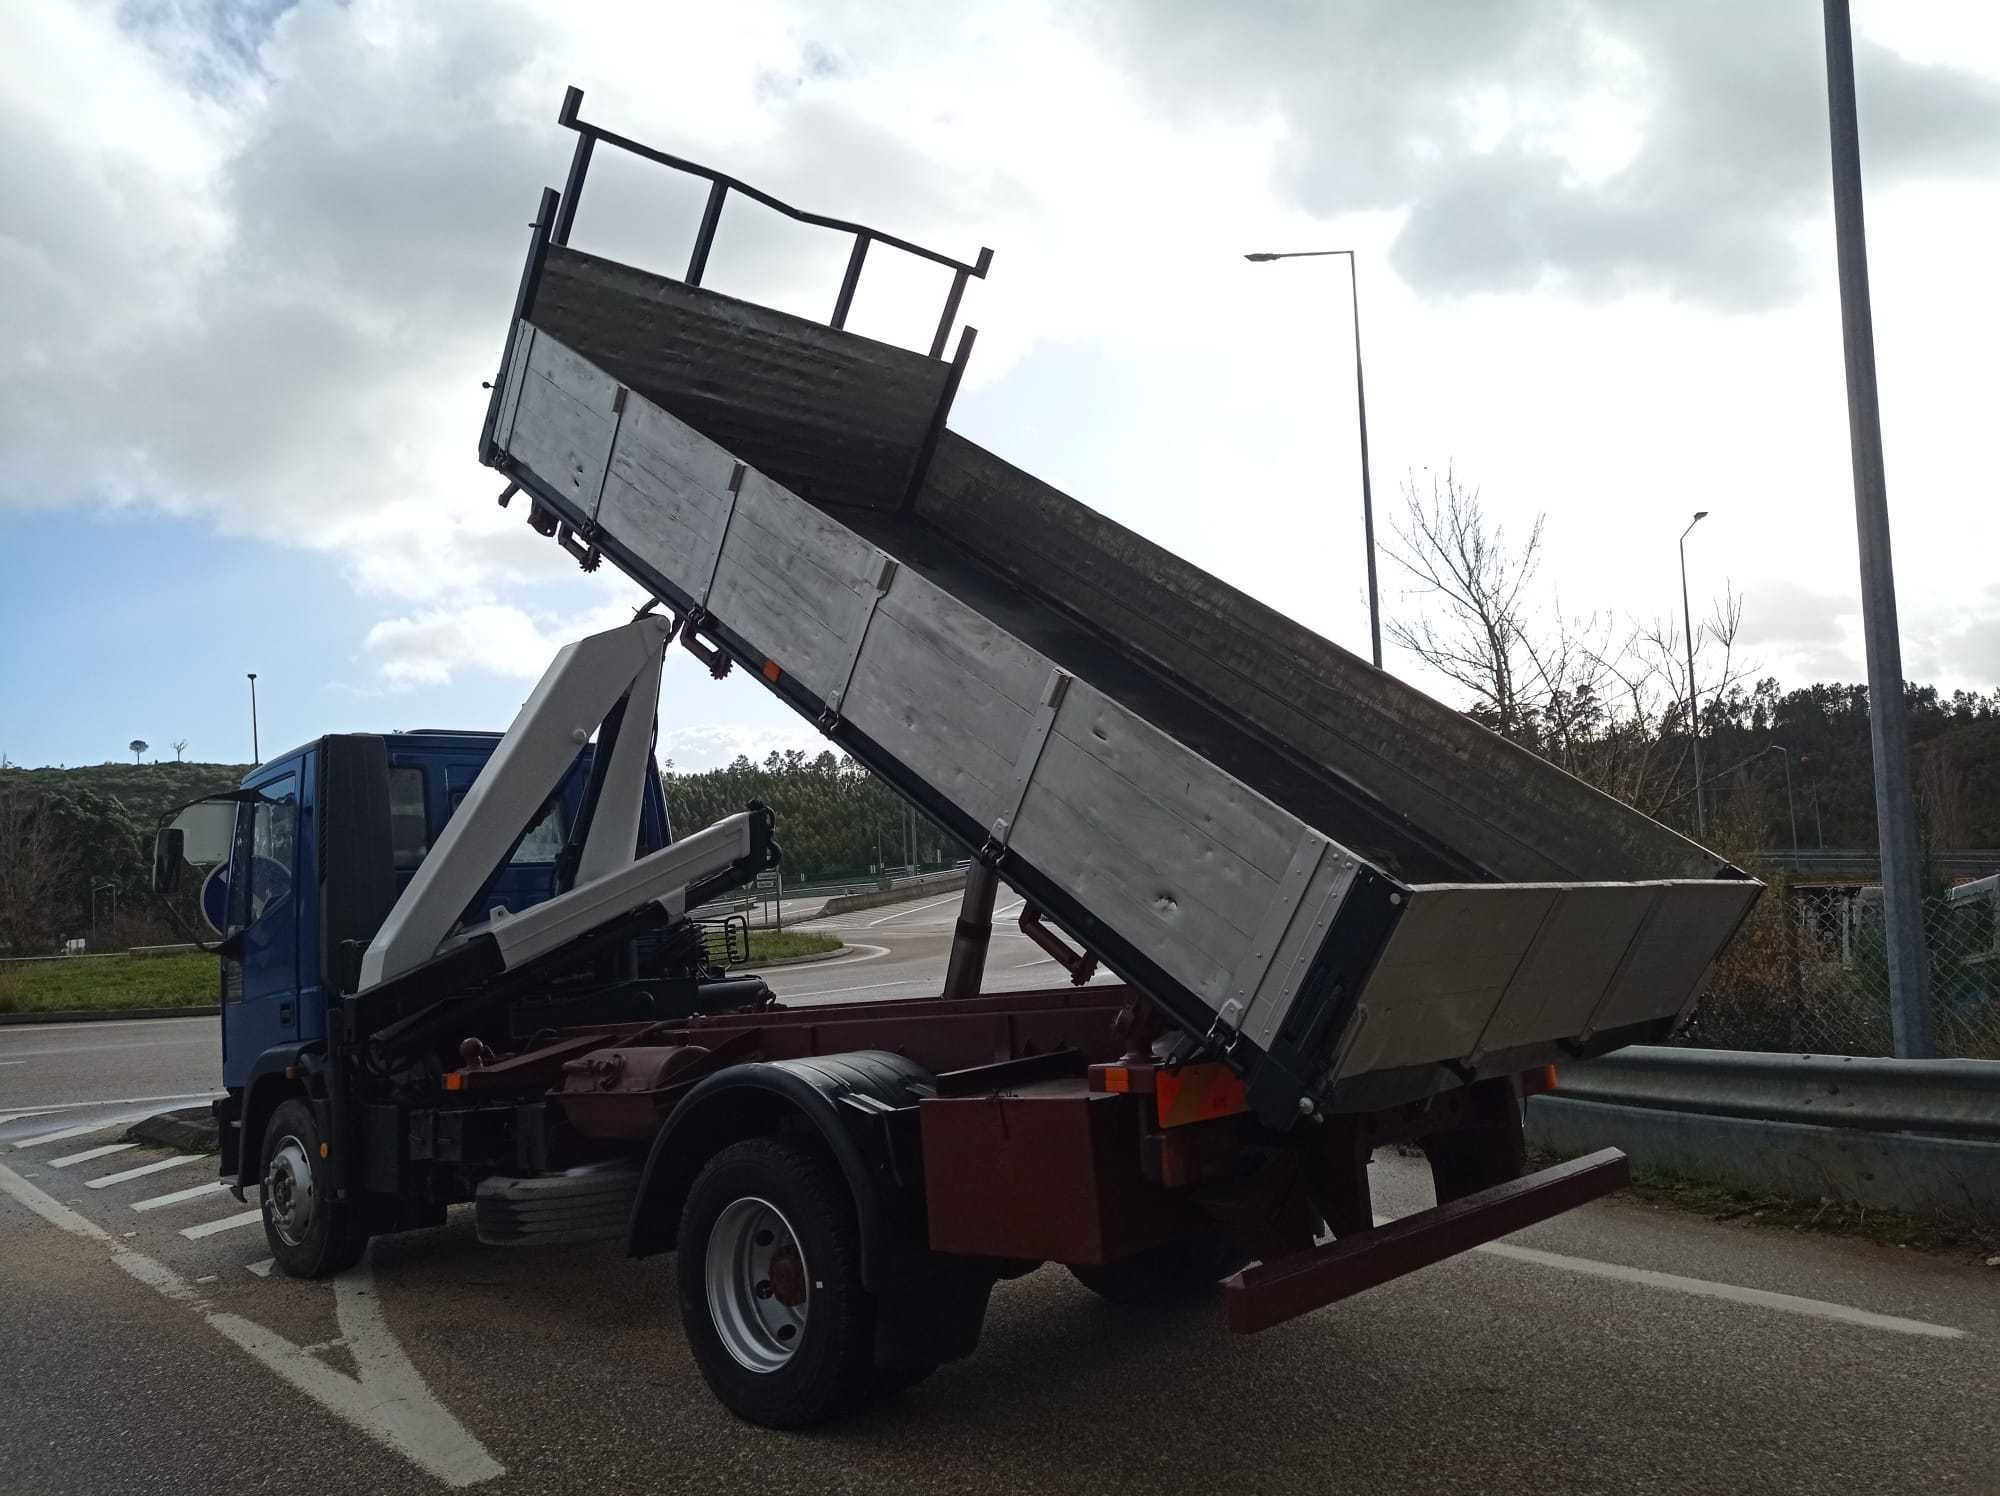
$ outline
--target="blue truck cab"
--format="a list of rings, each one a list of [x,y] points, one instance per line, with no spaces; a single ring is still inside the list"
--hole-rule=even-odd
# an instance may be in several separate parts
[[[233,1092],[245,1087],[262,1057],[325,1038],[327,1006],[339,998],[329,987],[328,932],[322,928],[321,900],[327,848],[323,845],[326,739],[319,739],[261,763],[241,781],[229,851],[203,888],[203,915],[218,929],[232,932],[223,949],[221,988],[224,1085]],[[400,894],[500,742],[497,733],[425,730],[383,735],[388,765],[388,808],[396,893]],[[595,747],[587,744],[506,861],[464,913],[464,922],[475,925],[499,909],[516,912],[551,897],[560,885],[560,867],[585,794]],[[651,778],[642,806],[639,854],[669,845],[672,826],[657,778]]]

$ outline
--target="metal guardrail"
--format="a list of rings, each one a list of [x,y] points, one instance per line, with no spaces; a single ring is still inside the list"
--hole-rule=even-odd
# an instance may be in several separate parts
[[[1753,1191],[1894,1211],[2000,1223],[2000,1061],[1919,1061],[1635,1046],[1594,1061],[1562,1067],[1557,1090],[1527,1100],[1526,1123],[1530,1146],[1570,1156],[1610,1145],[1624,1150],[1637,1168]]]
[[[1599,1103],[1892,1132],[1913,1132],[2000,1140],[2000,1062],[1973,1060],[1925,1061],[1633,1046],[1595,1061],[1564,1067],[1559,1073],[1559,1096]]]

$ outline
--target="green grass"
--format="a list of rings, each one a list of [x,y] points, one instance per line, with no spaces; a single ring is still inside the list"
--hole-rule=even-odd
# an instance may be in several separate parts
[[[151,957],[81,957],[0,964],[0,1013],[18,1013],[165,1007],[207,1007],[220,999],[217,958],[196,951]]]
[[[753,966],[758,963],[838,951],[842,943],[837,937],[813,932],[753,930],[749,934],[749,960],[741,964]]]
[[[218,1000],[217,958],[196,951],[156,957],[83,957],[0,964],[0,1014],[136,1008],[213,1006]],[[811,932],[752,930],[748,965],[838,950],[841,944],[837,937]]]

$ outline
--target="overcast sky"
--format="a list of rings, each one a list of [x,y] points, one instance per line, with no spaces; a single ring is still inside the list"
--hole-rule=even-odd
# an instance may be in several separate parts
[[[102,762],[141,736],[158,756],[248,757],[246,671],[259,671],[264,752],[329,731],[504,724],[561,641],[626,616],[633,592],[609,571],[589,577],[492,501],[500,482],[473,455],[538,188],[560,183],[573,137],[553,122],[565,83],[585,88],[587,118],[743,176],[792,201],[995,264],[965,304],[981,340],[953,422],[961,431],[1353,649],[1367,643],[1344,261],[1246,264],[1243,250],[1353,247],[1358,254],[1377,506],[1392,509],[1403,475],[1454,466],[1516,535],[1547,514],[1547,576],[1565,612],[1652,619],[1678,610],[1675,541],[1695,508],[1713,512],[1688,543],[1695,595],[1744,594],[1746,654],[1787,685],[1864,678],[1830,210],[1819,6],[1814,0],[1456,0],[1452,3],[1109,0],[1094,5],[401,3],[37,3],[0,6],[0,500],[12,539],[0,578],[0,752],[19,764]],[[1984,2],[1856,4],[1858,82],[1890,493],[1908,675],[1983,691],[2000,684],[2000,511],[1988,452],[2000,295],[1989,259],[2000,230],[2000,11]],[[678,274],[701,206],[696,187],[600,151],[574,243]],[[711,262],[710,285],[824,317],[838,284],[846,243],[732,207]],[[818,738],[747,682],[716,684],[682,660],[663,695],[661,754],[689,768]],[[851,326],[919,344],[943,287],[875,255]],[[1385,563],[1385,610],[1424,605]]]

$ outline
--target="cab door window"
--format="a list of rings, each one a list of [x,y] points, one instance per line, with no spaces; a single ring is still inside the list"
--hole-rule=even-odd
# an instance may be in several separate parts
[[[279,907],[292,895],[296,860],[298,825],[297,780],[289,775],[258,789],[258,798],[239,810],[239,867],[242,876],[232,876],[232,921],[239,929],[254,926]]]

